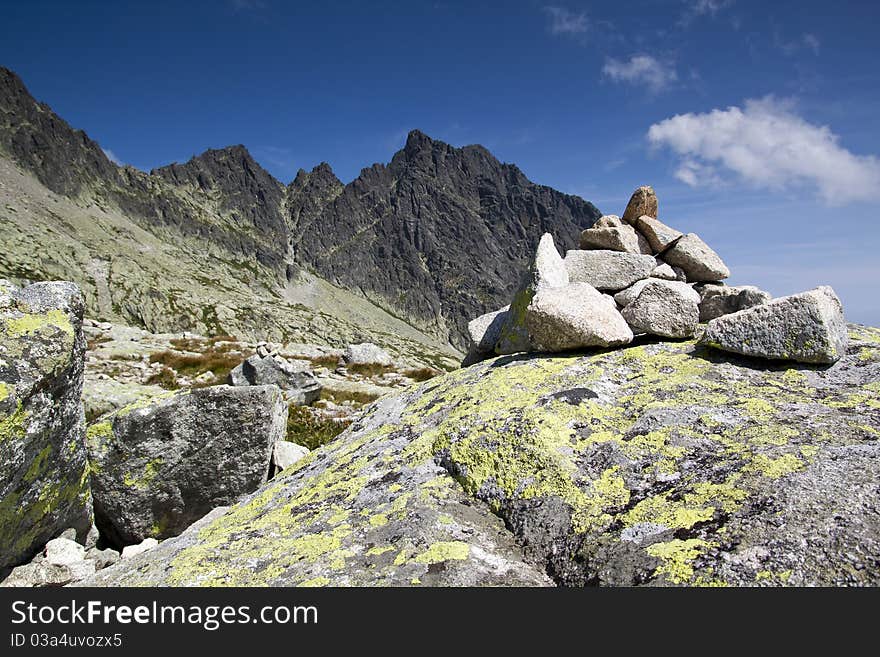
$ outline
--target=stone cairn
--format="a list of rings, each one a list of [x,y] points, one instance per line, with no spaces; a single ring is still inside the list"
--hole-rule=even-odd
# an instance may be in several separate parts
[[[522,352],[556,352],[593,347],[606,348],[627,345],[638,335],[646,334],[673,339],[698,338],[699,344],[748,356],[820,364],[835,363],[847,349],[847,330],[841,302],[831,287],[826,286],[774,300],[770,294],[754,286],[727,286],[723,282],[731,273],[720,257],[695,233],[684,234],[660,221],[656,193],[647,185],[635,190],[622,216],[605,215],[580,235],[580,249],[570,250],[561,258],[549,233],[545,233],[510,305],[469,322],[470,349],[464,365],[492,356]]]

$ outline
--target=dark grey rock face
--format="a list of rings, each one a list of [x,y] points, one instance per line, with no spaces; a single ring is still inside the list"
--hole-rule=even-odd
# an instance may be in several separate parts
[[[310,212],[304,200],[290,204],[292,238],[297,259],[344,287],[363,289],[371,299],[419,326],[450,336],[455,346],[466,347],[468,320],[509,302],[542,234],[551,233],[560,249],[573,248],[581,231],[591,226],[601,214],[591,203],[530,182],[515,166],[500,163],[482,146],[453,147],[413,130],[405,146],[387,166],[373,165],[340,191],[332,182],[325,183],[319,195],[323,202],[312,203]],[[290,193],[303,199],[301,187],[294,181]],[[315,172],[302,179],[312,184]]]
[[[159,397],[124,408],[88,429],[89,458],[92,465],[96,523],[104,536],[117,547],[137,543],[147,538],[165,538],[178,534],[195,521],[216,507],[232,503],[267,480],[274,443],[284,438],[288,407],[276,386],[229,387],[217,386]]]
[[[92,523],[92,504],[86,455],[84,416],[81,398],[85,345],[82,329],[83,299],[79,288],[71,283],[40,283],[19,289],[0,279],[0,569],[27,561],[50,540],[68,528],[73,528],[77,539],[84,542]]]
[[[319,398],[322,388],[315,375],[308,367],[295,365],[279,356],[271,354],[263,356],[255,354],[230,371],[228,383],[234,386],[259,386],[274,385],[279,387],[288,401],[302,405],[309,405]]]

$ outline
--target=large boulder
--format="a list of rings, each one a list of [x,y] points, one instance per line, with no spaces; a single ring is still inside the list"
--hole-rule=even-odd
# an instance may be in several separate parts
[[[627,303],[622,311],[623,317],[635,333],[646,333],[671,338],[685,338],[692,337],[699,322],[699,294],[690,286],[683,282],[654,279],[648,279],[632,300]]]
[[[651,247],[647,240],[636,230],[631,226],[623,224],[621,226],[601,227],[594,227],[584,230],[580,237],[580,248],[586,250],[596,249],[617,251],[640,254],[652,254]]]
[[[568,250],[564,261],[571,282],[587,283],[602,291],[617,291],[625,289],[640,279],[647,278],[658,265],[653,256],[604,250]]]
[[[556,248],[551,234],[545,233],[540,240],[535,254],[521,280],[520,285],[512,301],[500,331],[500,335],[495,347],[496,354],[509,354],[519,352],[530,351],[532,346],[525,322],[525,312],[537,292],[545,288],[562,287],[569,283],[569,276],[564,262]]]
[[[688,282],[703,282],[718,281],[730,277],[730,271],[715,251],[710,248],[700,237],[693,233],[689,233],[676,241],[663,255],[666,262],[685,271]]]
[[[279,387],[288,401],[300,405],[310,405],[320,398],[322,387],[317,378],[308,366],[301,361],[291,362],[277,354],[267,353],[263,355],[257,353],[245,360],[229,373],[228,384],[235,386],[257,386],[274,385]]]
[[[89,458],[91,462],[96,522],[103,536],[117,546],[137,543],[148,537],[160,539],[178,534],[194,521],[215,507],[231,503],[267,480],[274,444],[286,436],[287,404],[276,386],[216,386],[170,394],[135,404],[110,415],[88,429]]]
[[[658,200],[656,194],[651,186],[640,186],[632,195],[621,218],[624,223],[631,225],[635,225],[639,217],[646,216],[653,218],[658,218]]]
[[[652,217],[643,215],[638,218],[636,222],[636,226],[638,230],[646,239],[654,253],[660,254],[675,243],[683,234]]]
[[[585,283],[572,283],[564,287],[543,289],[536,294],[526,310],[525,321],[535,349],[542,351],[555,352],[588,347],[606,347],[627,344],[632,340],[633,334],[620,314],[613,299]]]
[[[769,302],[773,298],[770,294],[754,286],[732,286],[708,284],[699,287],[700,300],[700,322],[707,322],[718,317],[736,312]]]
[[[84,301],[78,286],[65,282],[38,283],[19,289],[6,281],[0,281],[0,569],[26,562],[50,540],[68,528],[74,528],[79,541],[84,541],[92,523],[92,506],[85,443],[84,413],[81,399],[85,345],[82,329]]]
[[[147,553],[104,570],[82,583],[89,585],[492,585],[654,585],[805,586],[880,585],[880,450],[876,438],[880,431],[880,330],[853,326],[851,349],[830,369],[765,363],[705,349],[690,341],[632,345],[612,351],[551,357],[499,357],[445,375],[378,401],[349,430],[231,509],[220,512]]]
[[[841,302],[831,287],[822,286],[813,290],[776,299],[767,303],[714,319],[709,322],[700,343],[722,350],[755,357],[798,361],[806,363],[825,364],[834,363],[844,355],[847,345],[847,331]]]

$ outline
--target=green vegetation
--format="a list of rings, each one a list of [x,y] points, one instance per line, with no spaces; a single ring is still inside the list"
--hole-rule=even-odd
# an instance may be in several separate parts
[[[160,363],[178,375],[194,378],[208,371],[213,372],[217,380],[222,381],[228,376],[229,372],[241,362],[244,357],[240,354],[232,354],[228,346],[218,347],[211,346],[201,353],[195,354],[183,354],[173,351],[164,351],[155,353],[150,356],[150,363]]]
[[[287,440],[304,446],[311,450],[315,449],[330,442],[346,429],[351,424],[349,420],[339,422],[329,419],[320,418],[310,408],[291,404],[289,408],[287,426]]]
[[[432,368],[425,367],[423,368],[418,368],[403,370],[403,375],[418,382],[426,381],[435,377],[442,373],[439,371]]]
[[[348,372],[363,375],[361,376],[369,377],[381,375],[387,373],[396,371],[394,367],[372,363],[355,363],[347,366]]]

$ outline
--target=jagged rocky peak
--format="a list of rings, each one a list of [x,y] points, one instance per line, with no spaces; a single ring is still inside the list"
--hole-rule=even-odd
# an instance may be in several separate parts
[[[80,130],[75,130],[43,103],[38,103],[29,92],[20,78],[11,70],[0,67],[0,152],[5,152],[21,167],[33,173],[40,182],[55,193],[71,196],[79,195],[85,188],[104,182],[120,183],[120,171],[106,156],[99,145]]]
[[[185,164],[173,164],[152,170],[150,175],[157,175],[176,185],[191,183],[205,190],[216,187],[227,192],[239,192],[242,182],[248,189],[253,189],[254,185],[261,190],[276,190],[280,198],[283,192],[283,185],[272,176],[255,161],[245,146],[238,144],[219,149],[209,149],[199,155],[193,157]]]

